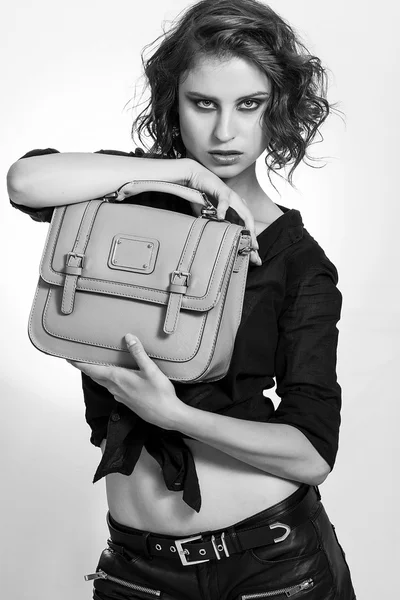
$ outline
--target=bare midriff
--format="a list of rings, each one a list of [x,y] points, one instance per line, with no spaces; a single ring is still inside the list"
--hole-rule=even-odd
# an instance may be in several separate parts
[[[274,476],[255,468],[197,440],[185,439],[185,443],[192,451],[200,487],[202,502],[200,513],[196,512],[182,500],[183,492],[169,491],[165,484],[161,468],[156,460],[143,448],[139,459],[131,475],[127,476],[115,473],[106,476],[107,497],[110,513],[117,522],[132,527],[156,533],[179,536],[226,527],[264,510],[286,498],[300,487],[301,483]]]

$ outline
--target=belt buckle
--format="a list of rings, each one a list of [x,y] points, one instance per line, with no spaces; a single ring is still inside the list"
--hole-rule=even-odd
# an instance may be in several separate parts
[[[269,524],[270,529],[280,528],[285,529],[285,534],[280,537],[274,539],[274,543],[277,543],[285,540],[291,532],[291,530],[290,526],[280,522],[277,522],[270,525]]]
[[[182,564],[184,566],[197,564],[210,561],[210,558],[206,559],[188,562],[185,555],[190,551],[186,550],[186,551],[182,548],[182,544],[191,541],[198,539],[202,539],[202,535],[197,535],[199,536],[195,536],[179,540],[174,540],[175,545],[178,551],[179,556]]]

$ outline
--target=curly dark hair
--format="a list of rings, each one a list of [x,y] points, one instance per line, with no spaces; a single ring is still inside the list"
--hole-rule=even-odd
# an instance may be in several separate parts
[[[269,77],[272,89],[263,117],[263,123],[269,138],[265,160],[270,181],[270,170],[275,172],[289,164],[293,164],[288,176],[289,183],[294,187],[292,179],[294,170],[305,157],[311,160],[319,160],[308,156],[306,150],[318,132],[323,138],[319,128],[336,105],[327,102],[327,69],[322,66],[320,59],[312,55],[300,41],[293,28],[268,6],[257,0],[202,0],[182,12],[173,23],[170,29],[142,50],[141,58],[147,85],[150,89],[150,98],[147,105],[134,120],[132,128],[132,139],[136,129],[140,142],[144,146],[142,134],[149,136],[155,141],[150,150],[150,156],[173,158],[185,157],[186,153],[179,131],[178,100],[178,86],[181,76],[191,69],[199,55],[221,58],[240,57],[250,61]],[[144,57],[145,50],[162,39],[157,50],[146,61]]]

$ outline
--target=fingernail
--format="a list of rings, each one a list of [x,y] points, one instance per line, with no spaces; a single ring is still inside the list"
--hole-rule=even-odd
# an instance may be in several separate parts
[[[125,335],[125,340],[128,347],[129,347],[137,343],[137,338],[131,334],[130,333]]]

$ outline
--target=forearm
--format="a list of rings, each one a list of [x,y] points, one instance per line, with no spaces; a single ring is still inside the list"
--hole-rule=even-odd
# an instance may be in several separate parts
[[[176,420],[175,429],[209,445],[241,461],[269,473],[283,478],[315,485],[322,483],[329,472],[329,467],[302,432],[290,425],[249,421],[225,416],[184,405],[181,413]]]
[[[53,153],[20,159],[11,166],[7,175],[7,185],[10,198],[16,203],[39,208],[46,206],[56,206],[86,201],[114,191],[127,182],[134,180],[156,179],[178,183],[184,183],[185,174],[187,165],[186,159],[175,160],[132,157],[104,154],[73,152],[69,153]]]

